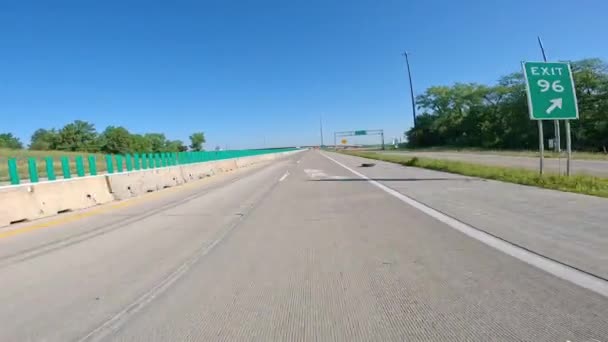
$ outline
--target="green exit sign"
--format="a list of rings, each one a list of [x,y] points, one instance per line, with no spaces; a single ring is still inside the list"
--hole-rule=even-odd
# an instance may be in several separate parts
[[[357,130],[359,131],[355,131],[355,135],[367,135],[367,131],[365,130]]]
[[[578,119],[578,109],[573,77],[569,63],[527,62],[523,62],[522,65],[526,84],[529,110],[531,119],[541,120]]]

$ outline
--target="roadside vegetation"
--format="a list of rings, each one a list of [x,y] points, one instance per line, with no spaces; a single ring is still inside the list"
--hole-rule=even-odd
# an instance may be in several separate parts
[[[416,126],[405,133],[410,148],[440,147],[475,148],[499,150],[523,150],[532,151],[538,149],[538,134],[537,123],[529,118],[523,73],[516,72],[500,78],[496,84],[488,85],[473,83],[459,83],[449,86],[432,86],[416,98],[416,104],[419,110]],[[580,119],[571,121],[572,137],[572,149],[579,151],[608,153],[608,65],[600,59],[586,59],[571,62],[578,102]],[[553,121],[543,121],[545,140],[554,138]],[[565,129],[562,121],[562,149],[565,144]]]
[[[21,179],[26,179],[29,177],[28,170],[28,159],[33,158],[36,160],[38,173],[42,178],[47,176],[45,163],[43,162],[45,157],[52,157],[54,160],[54,169],[56,174],[61,174],[61,167],[60,158],[65,156],[69,158],[71,170],[75,170],[76,166],[75,161],[75,156],[81,156],[85,157],[91,155],[96,156],[96,165],[98,172],[102,173],[107,171],[106,164],[104,160],[104,154],[96,153],[67,152],[63,151],[37,151],[21,149],[12,149],[0,148],[0,182],[5,182],[9,180],[8,171],[8,158],[15,158],[17,161],[17,169]]]
[[[471,148],[445,147],[410,148],[404,147],[402,148],[387,148],[387,151],[422,152],[443,152],[468,153],[509,156],[522,157],[539,157],[540,153],[538,151],[530,150],[501,150],[493,149]],[[601,160],[608,161],[608,154],[600,152],[586,152],[572,151],[572,159],[583,160]],[[565,150],[560,153],[545,150],[544,157],[547,158],[559,158],[566,159],[567,157]]]
[[[26,148],[19,138],[10,133],[0,133],[0,182],[8,181],[8,159],[16,159],[18,172],[21,178],[28,178],[28,159],[32,158],[36,160],[38,173],[42,177],[46,177],[44,158],[51,156],[54,160],[54,169],[57,174],[61,169],[60,157],[69,157],[71,170],[75,168],[75,156],[84,156],[87,164],[86,156],[95,155],[98,172],[106,172],[106,164],[103,158],[104,154],[123,154],[198,151],[202,151],[205,140],[204,132],[195,132],[190,137],[190,143],[187,147],[182,140],[168,140],[164,133],[156,133],[134,134],[124,127],[109,126],[99,133],[93,124],[79,119],[58,129],[54,128],[47,129],[43,128],[38,129],[31,135],[30,144]]]
[[[550,189],[596,196],[608,198],[608,179],[584,175],[577,175],[568,177],[555,174],[547,174],[540,176],[538,172],[524,169],[492,166],[456,161],[426,158],[411,157],[399,154],[386,154],[375,152],[341,151],[341,153],[367,158],[396,163],[406,166],[422,168],[482,178]]]

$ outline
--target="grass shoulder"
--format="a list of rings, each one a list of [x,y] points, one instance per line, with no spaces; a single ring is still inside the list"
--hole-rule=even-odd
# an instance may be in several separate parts
[[[540,176],[538,172],[524,169],[483,165],[465,162],[439,159],[423,158],[397,154],[385,154],[374,152],[343,151],[339,153],[396,163],[406,166],[416,167],[482,178],[550,189],[608,198],[608,179],[598,177],[583,175],[579,175],[568,177],[555,174],[547,174]]]
[[[429,152],[443,152],[460,153],[483,154],[524,157],[539,157],[539,152],[530,150],[498,150],[475,148],[437,147],[431,147],[427,148],[410,148],[388,149],[387,151]],[[608,154],[597,152],[582,152],[572,151],[572,159],[583,160],[601,160],[608,161]],[[545,151],[544,158],[560,158],[565,159],[567,156],[565,151],[558,153],[551,151]]]

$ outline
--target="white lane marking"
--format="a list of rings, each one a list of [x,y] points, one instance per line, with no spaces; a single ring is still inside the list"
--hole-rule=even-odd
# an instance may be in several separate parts
[[[323,178],[328,176],[323,170],[311,169],[304,169],[304,172],[311,178]]]
[[[289,171],[285,171],[287,172],[279,179],[279,182],[281,182],[285,180],[289,175],[290,174]]]
[[[458,231],[487,245],[555,276],[602,295],[608,298],[608,282],[599,278],[531,252],[502,240],[448,216],[432,208],[365,176],[334,159],[322,153],[323,156],[391,195]]]

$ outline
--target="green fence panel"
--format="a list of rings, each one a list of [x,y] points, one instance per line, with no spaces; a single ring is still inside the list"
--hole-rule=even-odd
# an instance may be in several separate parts
[[[167,157],[166,153],[162,153],[160,154],[161,158],[161,163],[162,167],[166,167],[167,165]]]
[[[136,153],[136,154],[133,155],[133,162],[134,170],[140,170],[140,155]]]
[[[123,156],[119,155],[115,155],[116,163],[117,168],[116,168],[119,173],[124,171],[123,166]]]
[[[69,158],[67,156],[63,156],[62,158],[61,156],[61,162],[63,177],[65,179],[69,179],[71,178],[71,174],[69,162]]]
[[[152,169],[153,168],[155,167],[154,155],[152,154],[148,154],[148,168]]]
[[[128,154],[123,157],[125,157],[126,167],[127,171],[132,171],[133,169],[133,165],[132,156]]]
[[[145,170],[146,169],[148,168],[148,159],[147,154],[143,153],[142,155],[141,153],[141,169]]]
[[[20,184],[20,180],[18,171],[17,166],[17,162],[16,158],[12,158],[8,159],[8,167],[10,182],[13,186],[14,185]]]
[[[89,155],[88,158],[89,173],[92,177],[93,176],[97,175],[97,171],[96,158],[94,155]]]
[[[77,175],[80,177],[84,177],[85,176],[85,172],[84,161],[82,156],[76,156],[75,159]]]
[[[162,164],[161,157],[160,153],[155,153],[155,167],[158,168],[162,167]]]
[[[54,167],[54,161],[52,157],[49,156],[45,158],[46,170],[47,178],[49,181],[53,181],[57,179],[56,178]]]
[[[113,162],[112,157],[111,155],[105,155],[106,165],[108,175],[109,174],[113,174],[114,172]]]
[[[31,183],[37,183],[39,180],[37,166],[36,159],[34,158],[28,158],[28,166],[29,178]]]

